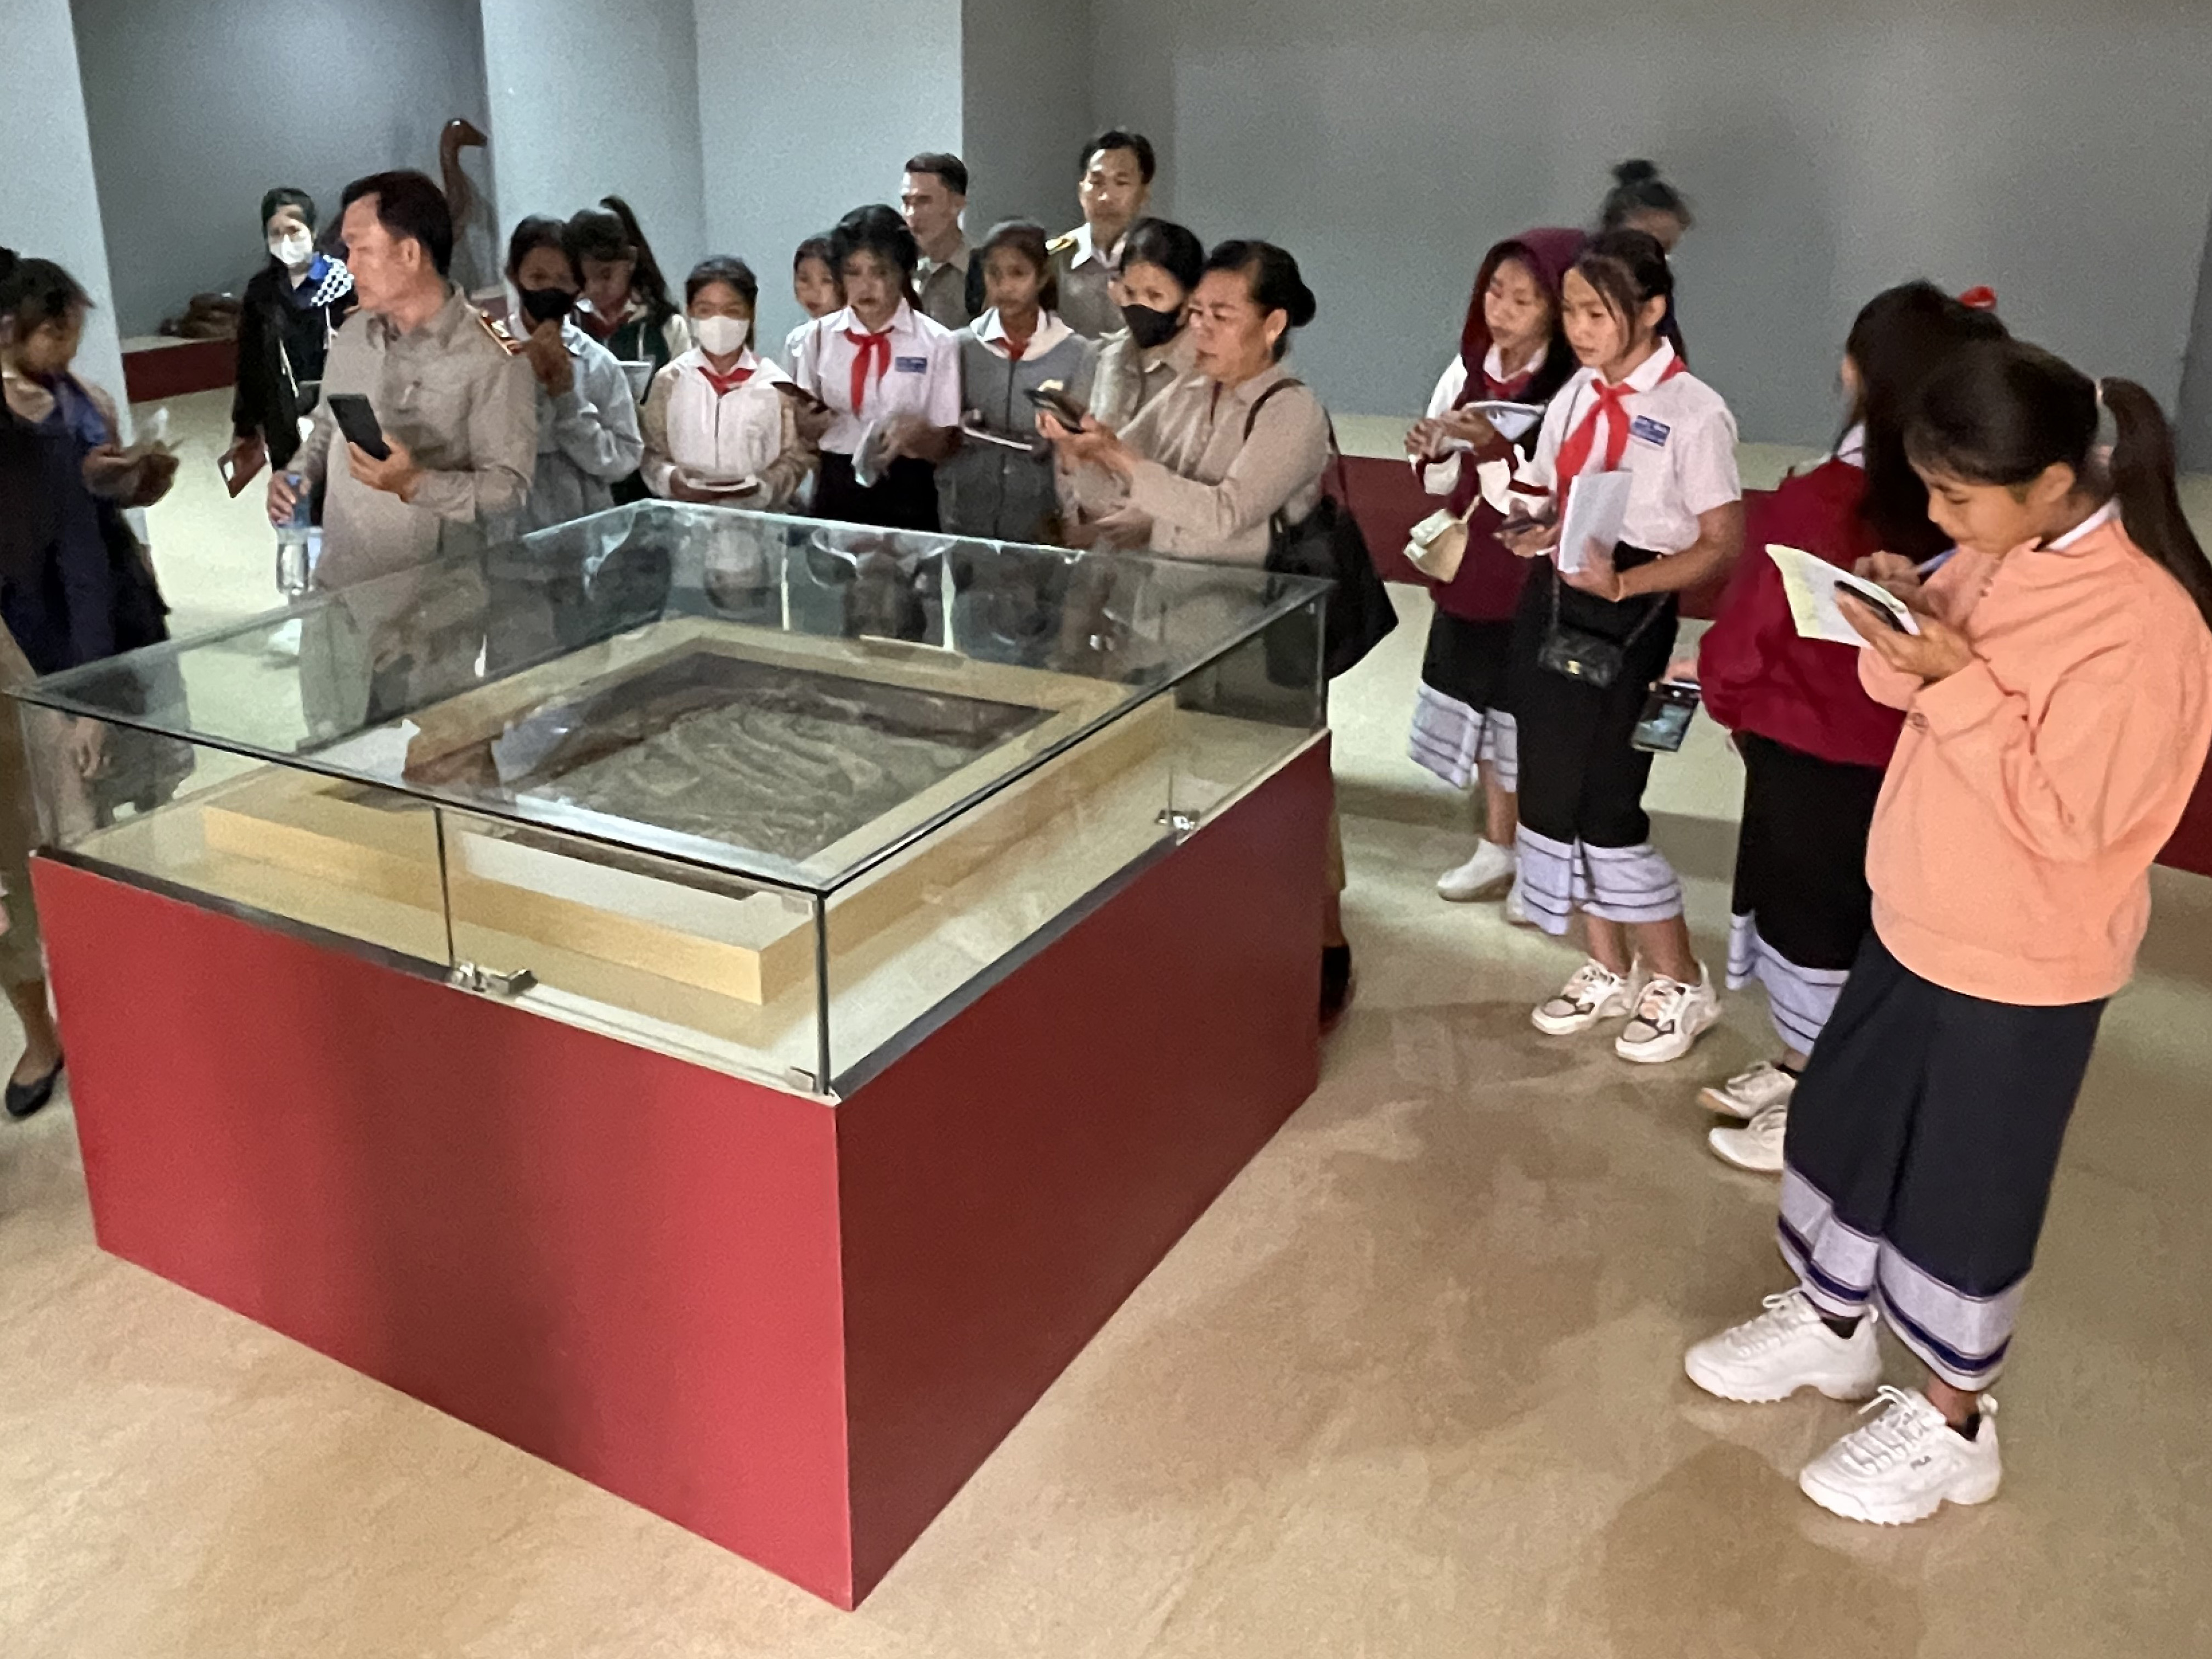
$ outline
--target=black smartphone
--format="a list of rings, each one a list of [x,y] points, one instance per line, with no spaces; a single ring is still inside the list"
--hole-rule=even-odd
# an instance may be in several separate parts
[[[1671,753],[1680,750],[1701,699],[1700,688],[1694,683],[1674,680],[1661,681],[1651,689],[1632,735],[1632,747],[1646,752]]]
[[[1035,407],[1049,412],[1070,432],[1079,431],[1088,410],[1061,389],[1054,386],[1038,386],[1025,389],[1025,394]]]
[[[366,396],[355,393],[332,393],[326,399],[336,422],[345,439],[377,460],[388,459],[391,453],[382,434],[380,423]]]

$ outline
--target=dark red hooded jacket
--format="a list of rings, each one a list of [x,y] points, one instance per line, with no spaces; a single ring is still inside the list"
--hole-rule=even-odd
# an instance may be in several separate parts
[[[1482,371],[1492,344],[1483,301],[1497,266],[1510,256],[1528,267],[1552,301],[1555,321],[1549,356],[1516,400],[1547,404],[1579,366],[1557,325],[1561,283],[1588,240],[1583,231],[1545,227],[1500,242],[1487,252],[1478,271],[1463,325],[1460,356],[1468,373],[1461,405],[1497,397]],[[1477,462],[1532,453],[1538,432],[1533,428],[1516,446],[1501,441],[1480,453],[1462,455],[1459,481],[1448,500],[1451,510],[1461,514],[1474,504],[1468,522],[1468,543],[1459,569],[1450,582],[1430,584],[1438,609],[1467,621],[1496,621],[1513,616],[1530,565],[1512,555],[1495,537],[1503,516],[1478,500]]]
[[[1745,544],[1715,621],[1699,645],[1698,672],[1705,708],[1727,730],[1753,732],[1822,760],[1881,768],[1888,764],[1905,714],[1873,701],[1860,684],[1858,647],[1798,635],[1778,569],[1764,550],[1770,542],[1798,548],[1844,568],[1880,549],[1878,537],[1858,514],[1866,478],[1859,466],[1832,459],[1784,482],[1772,494],[1747,496]]]

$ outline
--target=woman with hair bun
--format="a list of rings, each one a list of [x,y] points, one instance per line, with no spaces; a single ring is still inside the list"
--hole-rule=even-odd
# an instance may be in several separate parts
[[[1068,463],[1083,469],[1076,482],[1097,538],[1111,544],[1256,566],[1266,560],[1275,517],[1297,524],[1316,510],[1332,447],[1328,418],[1316,397],[1281,367],[1293,331],[1313,320],[1317,306],[1291,253],[1267,241],[1231,240],[1214,247],[1189,302],[1188,333],[1194,367],[1148,403],[1121,434],[1086,416],[1079,432],[1070,432],[1046,414],[1040,423]],[[1330,891],[1324,919],[1321,1005],[1325,1024],[1340,1016],[1352,995],[1352,962],[1338,908],[1345,879],[1340,841],[1331,817]]]

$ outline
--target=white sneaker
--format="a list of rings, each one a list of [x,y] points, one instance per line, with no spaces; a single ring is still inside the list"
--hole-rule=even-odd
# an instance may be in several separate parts
[[[1799,1079],[1772,1063],[1762,1061],[1717,1085],[1709,1085],[1700,1091],[1698,1103],[1707,1109],[1750,1121],[1770,1108],[1786,1104],[1793,1094]]]
[[[1534,928],[1537,925],[1528,911],[1521,886],[1516,875],[1516,882],[1507,893],[1503,906],[1504,919],[1510,925]]]
[[[1439,895],[1449,902],[1470,902],[1493,895],[1502,884],[1513,882],[1517,867],[1514,849],[1482,839],[1470,860],[1440,877],[1436,885]]]
[[[1644,987],[1630,1022],[1615,1042],[1616,1053],[1624,1060],[1649,1064],[1668,1063],[1686,1054],[1700,1036],[1719,1020],[1719,997],[1701,968],[1699,981],[1694,985],[1656,975]]]
[[[1762,1315],[1693,1346],[1684,1357],[1685,1373],[1701,1389],[1720,1398],[1744,1403],[1778,1402],[1809,1386],[1832,1399],[1862,1401],[1875,1395],[1880,1384],[1881,1360],[1875,1334],[1875,1316],[1869,1309],[1849,1339],[1836,1336],[1800,1288],[1765,1297]]]
[[[1973,1440],[1966,1439],[1918,1391],[1883,1386],[1875,1405],[1887,1405],[1879,1416],[1856,1428],[1804,1468],[1800,1475],[1800,1488],[1820,1506],[1846,1518],[1881,1525],[1901,1525],[1929,1517],[1946,1502],[1966,1505],[1984,1504],[1996,1497],[2002,1480],[2002,1463],[1994,1422],[1996,1401],[1984,1397],[1981,1402],[1982,1419]]]
[[[1551,1036],[1571,1036],[1589,1030],[1603,1020],[1629,1015],[1634,1004],[1634,988],[1630,977],[1614,974],[1596,960],[1590,959],[1570,978],[1560,992],[1532,1011],[1532,1022],[1539,1030]]]
[[[1719,1158],[1740,1169],[1763,1174],[1779,1174],[1784,1168],[1788,1108],[1786,1102],[1765,1108],[1742,1127],[1717,1127],[1708,1131],[1708,1146]]]

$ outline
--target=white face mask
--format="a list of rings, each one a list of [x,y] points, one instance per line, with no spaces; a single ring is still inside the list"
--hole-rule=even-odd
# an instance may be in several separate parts
[[[690,327],[696,343],[707,353],[718,356],[728,356],[739,352],[749,340],[752,325],[750,320],[718,314],[702,319],[690,319]]]
[[[313,258],[313,244],[311,235],[304,230],[295,230],[269,240],[268,246],[270,253],[289,270],[299,270],[309,264]]]

